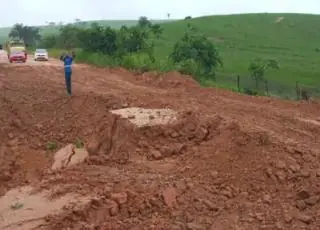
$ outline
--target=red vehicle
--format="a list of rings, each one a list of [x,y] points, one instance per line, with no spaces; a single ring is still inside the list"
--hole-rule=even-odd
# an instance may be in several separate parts
[[[26,52],[22,51],[18,50],[20,51],[16,50],[18,51],[12,52],[11,53],[9,56],[9,61],[10,63],[17,62],[21,62],[25,63],[27,59],[27,57]]]

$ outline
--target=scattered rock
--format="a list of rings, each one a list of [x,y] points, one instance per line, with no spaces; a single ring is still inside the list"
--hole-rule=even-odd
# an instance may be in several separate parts
[[[14,137],[13,133],[9,133],[8,136],[10,139],[13,139]]]
[[[263,196],[263,201],[268,204],[271,204],[272,203],[272,199],[270,195],[267,194]]]
[[[292,164],[294,165],[290,165],[289,168],[292,172],[299,172],[301,168],[299,164]]]
[[[279,160],[275,163],[275,167],[278,169],[285,169],[286,167],[286,163],[284,161],[280,160]]]
[[[320,196],[318,195],[314,196],[312,196],[307,199],[304,200],[304,201],[307,205],[311,205],[311,206],[316,204],[320,199]]]
[[[285,215],[284,213],[284,219],[286,223],[290,223],[292,220],[292,216],[286,213]]]
[[[171,208],[175,206],[176,206],[176,200],[177,194],[176,189],[172,187],[169,187],[165,189],[162,194],[164,201],[165,205],[166,205]]]
[[[300,190],[297,194],[297,199],[305,200],[306,199],[310,197],[310,193],[305,189]]]
[[[301,176],[306,178],[310,177],[310,172],[308,170],[304,169],[302,170],[301,171]]]
[[[218,176],[218,172],[216,171],[212,171],[210,174],[212,178],[217,178]]]
[[[11,180],[12,179],[12,175],[8,172],[2,172],[0,175],[0,182],[6,182]]]
[[[219,208],[217,208],[215,204],[209,200],[206,199],[202,201],[208,208],[210,211],[215,211],[215,212],[219,210]]]
[[[307,207],[306,203],[302,200],[298,200],[296,203],[296,207],[301,210],[305,210]]]
[[[126,203],[128,198],[127,193],[123,192],[119,193],[115,193],[111,194],[110,198],[115,201],[119,204],[122,205],[120,204],[124,204]]]
[[[310,224],[312,221],[312,216],[299,212],[295,214],[295,218],[301,221],[302,222],[307,223],[305,224]]]
[[[228,198],[232,198],[233,196],[231,191],[227,190],[223,190],[222,192],[221,190],[221,194],[224,196]]]
[[[151,151],[151,155],[154,159],[158,160],[162,159],[162,155],[160,151],[154,150]]]
[[[276,229],[281,230],[285,229],[284,228],[282,223],[278,222],[275,224]]]
[[[277,171],[276,174],[277,177],[280,182],[283,182],[285,179],[285,175],[283,171]]]
[[[205,230],[205,227],[199,224],[193,223],[187,223],[186,228],[187,226],[187,230]]]

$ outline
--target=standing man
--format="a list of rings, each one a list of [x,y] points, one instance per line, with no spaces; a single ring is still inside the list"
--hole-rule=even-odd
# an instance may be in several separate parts
[[[73,52],[70,53],[72,54],[63,54],[60,56],[60,60],[64,62],[65,81],[67,92],[70,97],[72,94],[71,80],[72,72],[72,67],[73,61],[75,57],[75,53]]]

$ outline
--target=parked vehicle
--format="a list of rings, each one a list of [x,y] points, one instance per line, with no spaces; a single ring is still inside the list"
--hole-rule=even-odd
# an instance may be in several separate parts
[[[36,49],[34,55],[34,60],[37,61],[48,61],[49,57],[48,58],[48,53],[46,49]]]
[[[21,62],[25,63],[27,59],[27,57],[25,51],[18,48],[11,47],[10,50],[11,51],[9,55],[8,53],[9,62],[11,63],[16,62]]]
[[[6,42],[5,49],[6,49],[9,61],[12,59],[10,59],[11,55],[13,57],[17,56],[18,57],[17,58],[21,56],[20,52],[23,52],[25,57],[25,62],[27,58],[26,46],[25,43],[21,40],[11,40]],[[16,54],[16,53],[20,53],[17,55]]]

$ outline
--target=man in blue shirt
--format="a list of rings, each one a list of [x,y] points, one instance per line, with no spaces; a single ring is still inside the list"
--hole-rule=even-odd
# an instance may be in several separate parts
[[[73,51],[71,54],[67,54],[67,55],[62,54],[60,57],[60,60],[64,62],[65,81],[67,92],[70,97],[72,93],[71,87],[71,84],[72,68],[73,61],[75,57],[75,53]]]

